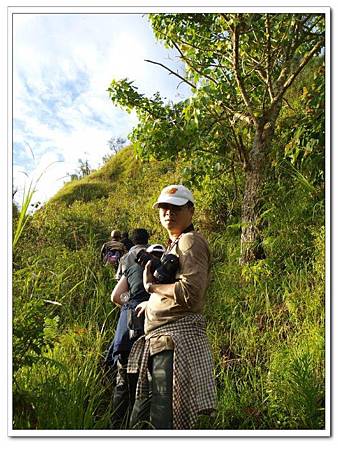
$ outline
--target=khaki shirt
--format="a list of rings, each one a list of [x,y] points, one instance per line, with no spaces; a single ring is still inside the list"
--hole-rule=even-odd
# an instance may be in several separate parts
[[[204,295],[209,282],[210,266],[211,262],[209,248],[207,243],[203,236],[196,231],[192,231],[181,235],[181,236],[170,252],[179,257],[179,269],[176,276],[176,280],[174,288],[174,298],[165,297],[155,293],[151,294],[145,310],[145,334],[163,325],[181,318],[191,313],[202,313],[204,308]],[[159,336],[161,337],[151,338],[150,354],[154,354],[166,349],[173,349],[172,341],[166,336]]]

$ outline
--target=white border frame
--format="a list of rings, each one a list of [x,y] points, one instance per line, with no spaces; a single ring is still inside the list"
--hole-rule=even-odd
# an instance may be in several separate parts
[[[8,344],[8,380],[7,384],[8,394],[7,423],[8,436],[17,437],[21,436],[30,437],[56,437],[60,436],[69,437],[169,437],[200,437],[204,436],[215,437],[325,437],[331,436],[331,345],[331,312],[330,308],[331,290],[330,238],[331,234],[330,221],[330,201],[331,172],[330,156],[331,134],[330,120],[331,114],[331,46],[331,11],[329,5],[324,7],[312,6],[231,6],[223,7],[219,5],[211,6],[161,6],[159,1],[157,6],[66,6],[8,6],[7,11],[8,38],[7,77],[8,125],[7,129],[8,149],[7,174],[8,204],[11,205],[12,181],[12,151],[13,134],[12,129],[12,101],[13,97],[12,74],[13,49],[12,45],[12,14],[115,14],[119,13],[130,14],[141,14],[153,12],[257,12],[287,12],[293,13],[302,12],[321,13],[325,14],[326,24],[326,89],[326,129],[325,146],[326,192],[325,196],[326,214],[326,304],[325,308],[326,320],[325,340],[326,360],[326,409],[325,416],[326,426],[324,430],[184,430],[180,431],[150,430],[13,430],[12,425],[12,336],[12,301],[11,236],[12,212],[8,212],[8,281],[8,326],[7,330]]]

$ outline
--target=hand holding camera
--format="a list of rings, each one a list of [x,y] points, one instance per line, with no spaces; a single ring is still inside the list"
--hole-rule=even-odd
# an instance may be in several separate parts
[[[179,267],[179,259],[176,255],[168,253],[163,255],[160,259],[147,252],[147,251],[143,249],[137,254],[136,261],[143,269],[147,268],[147,271],[151,274],[153,278],[149,280],[150,276],[147,277],[147,282],[156,282],[160,284],[166,284],[175,283],[176,273]],[[149,265],[147,264],[149,261]]]

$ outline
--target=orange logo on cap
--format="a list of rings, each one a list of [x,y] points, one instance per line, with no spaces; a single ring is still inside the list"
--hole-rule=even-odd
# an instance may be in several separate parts
[[[176,193],[178,189],[176,188],[169,188],[165,190],[164,193],[165,194],[174,194]]]

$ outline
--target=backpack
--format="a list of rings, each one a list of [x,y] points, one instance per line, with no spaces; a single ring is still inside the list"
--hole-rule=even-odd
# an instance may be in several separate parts
[[[117,268],[120,259],[122,255],[122,253],[118,250],[107,250],[107,251],[103,258],[103,263],[106,265],[110,264]]]
[[[118,266],[120,259],[124,252],[123,252],[121,248],[114,248],[111,244],[110,242],[103,245],[101,251],[101,259],[104,265],[112,265],[116,270]]]

